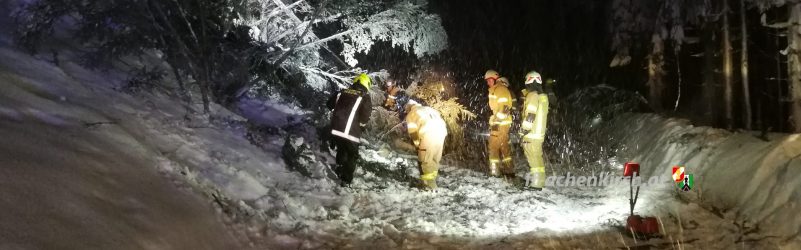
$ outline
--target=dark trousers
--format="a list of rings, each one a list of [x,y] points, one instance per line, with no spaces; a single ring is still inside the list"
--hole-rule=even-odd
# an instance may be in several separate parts
[[[343,183],[350,184],[352,181],[356,166],[356,163],[360,157],[358,149],[358,143],[336,136],[332,136],[337,149],[336,161],[337,165],[335,172],[340,179]]]

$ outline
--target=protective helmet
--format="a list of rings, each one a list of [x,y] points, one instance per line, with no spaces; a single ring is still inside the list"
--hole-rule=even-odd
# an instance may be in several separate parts
[[[542,84],[543,83],[541,75],[537,72],[535,71],[531,71],[527,73],[525,79],[525,84],[529,84],[534,83]]]
[[[485,81],[487,79],[496,79],[496,80],[500,78],[500,74],[496,71],[494,70],[487,70],[484,77]]]
[[[501,77],[496,80],[497,82],[498,83],[505,86],[509,86],[509,82],[508,78],[504,77]]]
[[[411,110],[411,107],[419,105],[422,105],[414,99],[410,98],[409,98],[407,102],[406,102],[404,106],[404,110],[408,110],[407,111]]]
[[[371,80],[367,74],[363,73],[358,76],[354,78],[353,82],[354,84],[358,83],[360,84],[369,90],[371,87]]]

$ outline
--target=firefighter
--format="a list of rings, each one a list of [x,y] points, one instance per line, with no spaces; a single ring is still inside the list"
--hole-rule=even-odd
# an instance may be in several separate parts
[[[418,152],[418,162],[420,173],[420,179],[424,189],[433,190],[437,188],[436,179],[438,174],[439,164],[442,156],[447,130],[446,124],[438,111],[430,107],[422,105],[413,100],[409,100],[404,109],[407,111],[405,118],[407,132]]]
[[[545,182],[545,168],[542,147],[545,137],[549,104],[549,95],[543,91],[542,78],[540,74],[535,71],[530,71],[525,78],[525,88],[523,91],[524,101],[522,111],[522,123],[520,128],[523,142],[522,143],[525,155],[528,161],[529,167],[529,173],[526,179],[526,186],[539,190],[543,189]]]
[[[334,171],[340,180],[340,186],[348,186],[352,181],[356,165],[359,158],[358,148],[362,129],[368,122],[371,114],[372,108],[369,92],[371,85],[371,79],[365,74],[361,74],[355,78],[351,87],[343,90],[331,96],[327,103],[328,109],[333,110],[331,120],[331,133],[333,136],[333,145],[337,148],[336,159],[337,169]]]
[[[509,82],[505,77],[501,77],[495,70],[488,70],[485,74],[485,79],[489,88],[489,107],[492,112],[489,120],[490,132],[490,136],[488,144],[489,152],[489,171],[491,176],[500,176],[501,174],[509,180],[515,180],[514,167],[509,140],[509,135],[512,122],[512,95],[508,88]]]
[[[388,80],[386,86],[386,96],[384,107],[390,110],[396,111],[398,113],[400,120],[404,120],[406,113],[404,109],[406,104],[410,98],[406,95],[404,90],[393,80]]]
[[[401,119],[406,125],[406,131],[417,150],[421,184],[424,189],[431,190],[437,189],[436,179],[445,141],[447,134],[447,129],[446,124],[439,112],[432,108],[423,105],[411,99],[403,90],[396,86],[388,86],[387,97],[384,106],[388,109],[396,111]]]

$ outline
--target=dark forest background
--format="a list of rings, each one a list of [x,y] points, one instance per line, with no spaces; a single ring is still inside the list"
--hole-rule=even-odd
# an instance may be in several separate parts
[[[788,49],[788,20],[796,3],[774,6],[768,1],[740,1],[724,0],[702,1],[628,1],[619,0],[522,1],[431,1],[431,10],[442,16],[443,24],[449,35],[450,49],[432,61],[434,65],[445,65],[461,84],[469,106],[487,91],[481,76],[488,69],[496,69],[511,80],[515,89],[522,89],[522,79],[527,71],[537,70],[547,78],[556,79],[555,92],[562,97],[578,89],[599,84],[604,84],[640,93],[648,101],[652,111],[671,116],[691,119],[695,124],[734,129],[747,129],[768,132],[784,132],[801,131],[801,126],[795,126],[792,118],[793,104],[800,101],[791,94],[791,79],[788,75],[788,53],[793,54],[795,50]],[[377,63],[376,67],[388,68],[400,75],[410,74],[418,63],[395,50],[376,50],[370,57],[377,62],[388,61],[392,64]],[[653,36],[660,27],[669,32],[662,35],[661,72],[656,76],[649,74],[649,58],[655,58]],[[617,54],[614,42],[615,34],[626,33],[629,62],[623,66],[610,67]],[[742,28],[741,15],[745,15],[748,86],[744,88],[741,74],[742,42]],[[731,102],[726,102],[724,32],[728,28]],[[659,94],[655,97],[650,92],[652,78],[659,78],[659,85],[652,88]],[[681,37],[674,40],[671,33],[678,26],[682,27]],[[727,119],[727,105],[731,110],[731,117]],[[671,9],[675,14],[666,14],[666,9]],[[750,98],[750,104],[745,103],[746,95]]]

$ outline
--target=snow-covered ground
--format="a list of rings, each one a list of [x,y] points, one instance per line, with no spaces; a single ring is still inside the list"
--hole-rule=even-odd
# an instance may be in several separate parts
[[[524,191],[465,166],[443,166],[438,193],[423,192],[409,186],[417,175],[413,156],[393,152],[384,147],[362,147],[365,160],[360,164],[355,185],[341,189],[323,174],[332,160],[312,139],[315,135],[296,107],[275,102],[258,103],[252,100],[239,105],[248,116],[269,118],[248,123],[241,117],[216,105],[209,123],[184,119],[185,109],[170,96],[146,92],[130,95],[115,90],[125,78],[113,72],[95,73],[62,59],[60,66],[3,47],[2,51],[2,130],[8,143],[3,143],[5,174],[3,208],[17,215],[0,223],[11,247],[119,247],[122,243],[133,248],[177,248],[199,244],[205,247],[223,249],[236,242],[233,238],[245,239],[253,244],[283,248],[368,248],[381,246],[395,248],[433,248],[620,247],[642,243],[623,235],[619,229],[628,211],[626,183],[602,187],[548,188],[541,192]],[[677,204],[667,183],[664,188],[642,190],[637,213],[663,215],[667,234],[679,241],[687,233],[711,231],[702,235],[722,235],[730,232],[716,232],[708,227],[720,228],[725,223],[696,206]],[[311,159],[306,165],[318,174],[307,177],[289,169],[282,156],[286,138],[293,138],[292,148],[307,144]],[[226,229],[207,208],[213,203],[237,223]],[[704,218],[696,228],[682,226],[672,221],[690,222],[678,218],[671,211],[689,211],[688,218]],[[207,202],[167,184],[168,179],[205,195]],[[703,246],[721,238],[690,238],[684,245]],[[667,237],[652,244],[664,247],[672,247]],[[43,223],[30,217],[45,218],[54,223]],[[42,169],[39,176],[25,172]],[[165,176],[158,176],[154,170],[161,170]],[[610,159],[612,163],[626,160]],[[86,240],[70,241],[77,237]]]
[[[669,175],[671,161],[685,159],[690,172],[699,174],[697,184],[712,203],[728,204],[727,212],[711,212],[694,203],[684,203],[670,182],[643,188],[635,212],[660,217],[665,237],[648,241],[632,239],[621,229],[628,212],[628,187],[625,182],[602,187],[551,187],[539,192],[522,190],[477,171],[482,163],[451,161],[441,169],[438,192],[423,192],[410,186],[417,176],[414,156],[394,151],[380,141],[361,148],[362,156],[353,187],[340,189],[327,175],[334,158],[321,145],[309,112],[275,98],[241,100],[235,113],[214,104],[211,117],[188,116],[179,100],[158,90],[128,94],[120,91],[127,76],[116,71],[94,72],[77,65],[68,43],[60,45],[58,65],[47,55],[35,58],[12,49],[8,35],[1,35],[0,44],[0,134],[4,140],[0,154],[0,208],[5,216],[0,221],[0,248],[161,249],[238,249],[246,245],[279,249],[366,249],[389,248],[423,249],[546,248],[621,248],[630,247],[726,249],[775,247],[774,240],[793,248],[794,243],[771,237],[773,231],[754,231],[752,226],[743,224],[730,211],[742,211],[746,218],[773,226],[777,220],[792,221],[776,232],[798,233],[797,209],[798,193],[797,154],[793,154],[798,137],[786,136],[769,143],[752,142],[748,139],[715,140],[690,136],[700,129],[648,115],[625,115],[609,122],[599,118],[596,132],[625,143],[598,168],[618,175],[623,161],[641,160],[646,175]],[[775,163],[779,171],[748,172],[746,167],[717,175],[717,168],[703,168],[699,162],[710,159],[723,164],[746,166],[770,154],[789,158]],[[711,142],[750,142],[754,149],[737,149],[739,144],[706,148],[707,154],[692,154],[695,145]],[[767,188],[781,195],[753,205],[744,201],[770,197],[756,181],[780,178],[769,187],[787,186],[796,188]],[[555,164],[548,166],[552,174],[563,174],[581,167]],[[743,195],[732,196],[727,180],[741,180]],[[745,135],[728,136],[724,133],[710,133],[716,138],[739,138]],[[751,154],[752,162],[728,156]],[[752,182],[739,174],[761,176]]]
[[[114,80],[90,74],[71,64],[58,68],[47,62],[31,58],[2,45],[0,51],[0,181],[0,249],[234,249],[244,247],[211,204],[181,182],[172,183],[154,168],[163,160],[157,151],[147,145],[138,125],[146,112],[132,108],[139,100],[116,93],[111,89],[91,88],[81,83],[90,82],[95,83]]]
[[[774,238],[787,245],[788,249],[801,249],[801,171],[801,134],[775,134],[761,135],[757,132],[746,132],[732,133],[721,129],[693,126],[687,120],[663,118],[655,115],[633,114],[623,114],[606,124],[605,132],[621,141],[621,154],[642,163],[644,176],[670,174],[672,166],[683,165],[687,172],[694,175],[695,188],[690,192],[679,192],[683,200],[699,204],[715,212],[720,216],[767,238]]]

